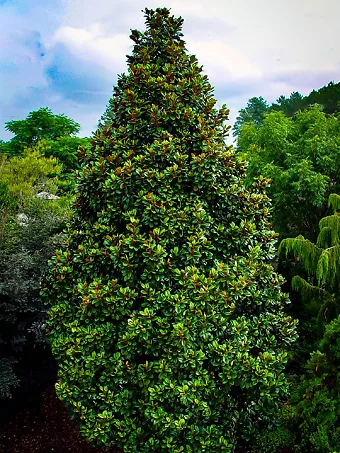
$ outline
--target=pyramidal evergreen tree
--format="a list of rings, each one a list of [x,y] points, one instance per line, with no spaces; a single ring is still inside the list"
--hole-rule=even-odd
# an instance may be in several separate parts
[[[48,320],[52,350],[59,363],[57,394],[78,421],[82,435],[93,444],[120,447],[126,453],[233,452],[238,438],[249,439],[257,424],[270,418],[287,388],[283,372],[287,359],[286,349],[296,338],[296,323],[282,311],[289,299],[281,291],[282,278],[275,273],[268,261],[273,257],[275,236],[269,225],[270,206],[265,191],[267,180],[258,180],[249,191],[244,186],[245,168],[224,140],[229,128],[224,125],[229,113],[226,107],[216,109],[211,86],[194,56],[187,55],[181,31],[183,19],[172,16],[167,8],[145,9],[146,32],[132,31],[131,37],[135,43],[126,74],[120,76],[112,98],[106,126],[97,131],[89,151],[83,150],[83,162],[77,182],[77,197],[68,230],[67,250],[56,252],[43,285],[43,296],[51,306]]]
[[[328,206],[333,209],[333,215],[322,218],[319,223],[319,233],[316,245],[306,239],[301,235],[295,238],[288,238],[283,240],[280,244],[279,249],[279,253],[284,253],[287,257],[291,254],[295,255],[305,269],[308,275],[307,280],[298,275],[294,276],[292,280],[292,289],[300,293],[303,301],[310,310],[310,312],[315,314],[317,318],[317,331],[320,337],[323,335],[325,324],[336,318],[340,313],[340,212],[340,196],[337,194],[330,194],[329,199]]]

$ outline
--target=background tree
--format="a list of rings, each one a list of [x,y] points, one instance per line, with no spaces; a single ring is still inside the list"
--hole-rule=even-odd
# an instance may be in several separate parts
[[[269,106],[267,102],[261,97],[254,97],[249,100],[246,107],[240,110],[233,127],[233,136],[239,136],[241,127],[248,122],[254,123],[253,124],[258,127],[262,125],[265,115],[265,114],[269,112]]]
[[[303,96],[298,92],[292,92],[289,98],[282,95],[275,102],[270,105],[260,96],[259,98],[255,97],[249,99],[247,106],[239,111],[239,115],[236,120],[233,130],[233,136],[239,137],[240,132],[240,128],[247,122],[255,123],[257,126],[262,124],[265,114],[275,111],[282,111],[286,116],[294,118],[295,114],[300,110],[304,110],[316,104],[318,104],[327,115],[332,114],[337,114],[340,110],[340,82],[335,84],[333,80],[327,85],[317,90],[313,90],[308,96]],[[106,114],[102,115],[104,119]]]
[[[238,161],[235,152],[225,145],[227,108],[216,109],[211,86],[194,56],[187,56],[181,35],[182,18],[174,18],[166,8],[145,11],[147,29],[145,33],[132,31],[131,37],[135,43],[132,55],[128,57],[128,74],[120,76],[111,103],[111,126],[97,131],[90,151],[84,152],[84,165],[78,179],[77,198],[68,232],[67,249],[53,257],[44,288],[44,298],[53,305],[49,313],[50,339],[59,369],[57,392],[79,423],[81,432],[89,441],[108,446],[114,444],[131,452],[232,452],[237,439],[249,440],[256,426],[271,418],[286,387],[283,371],[286,361],[286,347],[295,340],[295,323],[282,312],[288,298],[279,290],[282,280],[268,263],[273,254],[275,234],[270,228],[268,199],[264,193],[267,181],[257,181],[249,191],[244,188],[244,165]]]
[[[80,146],[85,147],[90,146],[90,139],[88,138],[66,136],[64,137],[60,137],[56,140],[48,139],[44,139],[38,142],[37,147],[41,149],[41,153],[46,157],[55,157],[62,166],[61,178],[66,181],[72,177],[72,173],[80,168],[80,165],[78,157],[78,150]]]
[[[73,120],[64,115],[55,115],[49,108],[42,108],[38,110],[30,112],[26,119],[22,120],[14,120],[6,123],[6,129],[15,135],[13,138],[7,142],[0,143],[0,153],[4,155],[22,157],[26,148],[34,149],[44,156],[57,158],[62,167],[62,172],[61,176],[64,181],[72,181],[71,174],[79,168],[78,163],[78,149],[80,145],[85,146],[89,146],[89,139],[74,136],[80,131],[80,125]]]
[[[321,88],[317,90],[313,90],[306,98],[308,105],[319,104],[323,106],[323,111],[327,114],[336,114],[340,112],[340,82],[336,83],[332,80],[328,85]]]
[[[14,155],[18,155],[22,154],[25,148],[35,146],[40,140],[44,139],[55,140],[61,137],[72,136],[78,133],[80,129],[80,125],[71,119],[64,115],[54,115],[51,110],[47,108],[40,108],[39,110],[30,112],[25,120],[13,120],[5,123],[5,129],[14,134],[14,137],[6,144],[7,148],[6,154]]]
[[[296,114],[299,110],[303,110],[307,108],[311,104],[309,104],[307,99],[298,92],[293,92],[288,99],[284,96],[280,96],[277,100],[275,104],[274,102],[270,107],[270,111],[282,111],[286,116],[291,117]]]
[[[340,318],[338,317],[329,324],[326,327],[323,339],[320,343],[317,351],[313,352],[309,361],[306,367],[306,373],[302,380],[300,387],[293,397],[292,401],[296,415],[297,427],[296,431],[301,440],[300,451],[304,452],[321,453],[335,452],[340,450],[340,399],[339,395],[340,383]]]
[[[315,242],[318,232],[317,227],[319,219],[327,213],[327,201],[330,193],[340,193],[340,118],[333,115],[327,116],[317,105],[304,111],[297,113],[295,119],[289,118],[281,112],[272,112],[266,116],[262,126],[258,128],[250,123],[245,124],[241,129],[238,141],[241,156],[249,162],[247,173],[247,184],[251,184],[260,174],[272,180],[268,193],[273,202],[273,217],[275,229],[280,233],[282,237],[301,234]]]
[[[329,198],[329,205],[334,209],[334,214],[320,219],[319,226],[320,231],[315,245],[301,235],[294,239],[288,238],[280,242],[279,253],[283,253],[287,256],[294,255],[301,263],[308,275],[308,279],[305,279],[298,275],[294,276],[292,280],[292,289],[299,292],[309,314],[318,320],[318,329],[319,337],[323,335],[324,331],[324,325],[337,317],[340,312],[340,214],[336,211],[340,209],[340,196],[336,194],[332,194]]]

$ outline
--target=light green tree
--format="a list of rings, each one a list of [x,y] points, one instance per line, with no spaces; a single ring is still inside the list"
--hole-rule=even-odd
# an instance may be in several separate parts
[[[0,143],[0,152],[8,154],[12,156],[17,155],[21,155],[26,147],[34,147],[41,139],[56,140],[62,137],[66,137],[73,136],[79,132],[81,125],[64,115],[55,115],[49,108],[40,108],[39,110],[30,112],[26,118],[22,120],[13,120],[5,123],[5,128],[15,136],[10,141],[6,142]]]
[[[315,106],[297,113],[294,119],[286,116],[281,112],[273,112],[266,114],[262,126],[258,127],[251,123],[247,123],[242,126],[238,141],[241,155],[248,161],[247,178],[247,184],[251,185],[255,179],[261,175],[272,180],[267,192],[273,202],[273,218],[275,229],[284,237],[302,234],[312,240],[316,240],[318,220],[326,214],[328,197],[332,193],[340,193],[340,117],[325,115],[319,106]]]

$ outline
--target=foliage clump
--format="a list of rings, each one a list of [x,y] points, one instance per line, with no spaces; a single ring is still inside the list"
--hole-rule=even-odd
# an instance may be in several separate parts
[[[295,416],[295,425],[292,430],[300,440],[298,451],[304,452],[323,453],[335,452],[340,450],[340,400],[339,396],[340,388],[339,374],[340,344],[339,340],[340,326],[340,216],[338,211],[340,206],[340,198],[338,194],[331,194],[329,198],[329,207],[333,209],[333,214],[321,219],[319,223],[319,234],[315,244],[301,236],[286,239],[281,242],[279,250],[288,257],[294,256],[304,269],[306,273],[305,278],[300,275],[295,275],[291,283],[292,289],[299,293],[309,318],[318,321],[314,327],[318,340],[304,370],[304,375],[299,386],[292,399]],[[308,343],[308,339],[304,337],[304,343]],[[313,333],[313,325],[309,328]]]
[[[286,349],[296,338],[295,322],[282,311],[289,298],[279,290],[282,282],[269,263],[274,253],[275,234],[269,227],[270,206],[265,191],[267,180],[258,180],[249,191],[244,188],[245,168],[224,140],[228,130],[224,123],[228,115],[226,107],[216,109],[211,86],[194,56],[187,56],[181,30],[183,19],[173,17],[167,9],[145,10],[147,30],[143,33],[133,30],[131,36],[135,43],[127,73],[120,76],[109,106],[106,125],[96,132],[90,151],[83,150],[83,162],[77,185],[77,197],[68,230],[67,250],[55,253],[43,286],[44,299],[53,306],[49,313],[49,337],[59,370],[56,392],[78,421],[83,435],[92,443],[122,447],[126,453],[233,452],[237,439],[249,440],[257,425],[271,418],[287,388],[283,372],[287,359]]]
[[[251,451],[251,453],[277,453],[284,449],[294,449],[297,445],[297,439],[295,425],[295,421],[296,415],[293,407],[288,404],[283,404],[270,425],[259,431],[255,437]]]
[[[319,336],[323,336],[324,324],[334,319],[340,312],[340,216],[338,212],[340,196],[337,194],[331,194],[329,198],[329,207],[333,207],[333,215],[327,216],[321,219],[319,223],[319,233],[316,244],[301,236],[284,239],[280,244],[279,249],[279,253],[283,253],[287,256],[294,255],[307,272],[308,278],[306,279],[298,275],[294,276],[291,283],[293,290],[299,292],[309,314],[317,318]]]
[[[313,352],[309,361],[306,367],[306,373],[297,392],[293,397],[294,409],[298,417],[299,423],[298,435],[301,437],[301,451],[305,452],[320,453],[324,453],[340,451],[340,376],[339,372],[340,366],[340,316],[326,326],[325,333],[320,343],[317,351]]]
[[[289,99],[282,95],[274,102],[270,106],[262,96],[249,99],[246,107],[239,110],[233,129],[233,136],[239,137],[241,129],[245,123],[252,123],[256,126],[261,126],[263,122],[266,113],[281,111],[285,116],[292,117],[299,111],[308,109],[310,107],[317,104],[326,115],[339,114],[340,108],[340,82],[335,84],[332,80],[328,85],[317,90],[313,90],[309,95],[304,96],[297,92],[292,92]]]
[[[64,115],[54,115],[51,110],[47,108],[40,108],[39,110],[30,112],[26,118],[22,120],[13,120],[6,123],[5,127],[7,131],[11,132],[14,136],[11,140],[0,144],[0,152],[12,156],[21,155],[25,148],[36,146],[43,139],[56,141],[61,138],[73,136],[80,131],[80,124]]]
[[[42,191],[46,191],[52,194],[56,194],[60,185],[59,177],[61,170],[61,166],[56,158],[50,157],[46,159],[40,151],[40,146],[33,149],[27,148],[22,156],[9,158],[3,155],[0,170],[0,179],[7,188],[7,200],[16,209],[24,208],[35,195]]]

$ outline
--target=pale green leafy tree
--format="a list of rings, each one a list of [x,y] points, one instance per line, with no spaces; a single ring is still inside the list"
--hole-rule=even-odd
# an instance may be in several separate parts
[[[273,218],[275,229],[284,237],[302,234],[312,240],[316,240],[318,220],[326,214],[328,197],[332,193],[340,193],[340,124],[339,117],[325,115],[319,106],[314,106],[306,110],[297,113],[294,118],[289,118],[281,112],[273,112],[265,115],[263,125],[259,127],[251,123],[247,123],[241,127],[238,143],[242,155],[249,163],[247,173],[247,181],[249,185],[261,175],[272,180],[268,193],[273,202]]]

